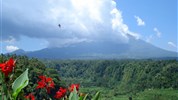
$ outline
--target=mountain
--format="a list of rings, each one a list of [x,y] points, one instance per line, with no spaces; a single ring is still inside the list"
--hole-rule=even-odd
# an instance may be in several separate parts
[[[56,47],[52,48],[46,48],[41,50],[29,52],[26,52],[22,50],[18,50],[14,52],[13,53],[20,55],[26,55],[30,57],[44,58],[53,59],[126,59],[128,58],[133,59],[137,59],[156,58],[160,58],[177,57],[177,53],[161,49],[161,48],[156,47],[151,44],[139,39],[138,40],[131,38],[129,41],[129,43],[125,43],[107,42],[84,42],[77,44],[65,47],[60,48]]]
[[[19,55],[25,55],[27,52],[22,49],[19,49],[14,52],[12,53]]]

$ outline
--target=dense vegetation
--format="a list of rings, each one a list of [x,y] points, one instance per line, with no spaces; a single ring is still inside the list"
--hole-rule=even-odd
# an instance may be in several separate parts
[[[109,97],[112,100],[127,100],[130,95],[135,100],[176,100],[178,99],[178,62],[175,60],[43,60],[39,61],[38,59],[34,58],[29,58],[25,56],[20,56],[12,55],[14,56],[6,55],[0,55],[0,63],[4,62],[12,56],[16,61],[16,75],[14,78],[20,75],[27,67],[29,70],[29,76],[30,82],[28,86],[24,89],[21,95],[25,95],[29,93],[33,92],[36,97],[40,100],[44,98],[50,98],[42,92],[44,91],[39,91],[35,90],[36,84],[39,75],[45,75],[52,78],[56,84],[56,88],[61,86],[66,88],[72,83],[79,83],[81,87],[81,91],[84,93],[90,93],[89,97],[98,91],[102,92],[101,93],[101,100],[108,100]],[[58,90],[52,90],[55,92],[50,94],[53,95]]]
[[[46,66],[56,68],[59,72],[60,76],[62,76],[68,83],[72,82],[79,83],[84,87],[91,87],[87,89],[92,91],[92,87],[96,92],[95,87],[99,90],[103,91],[106,97],[110,98],[113,96],[126,95],[135,95],[139,92],[146,90],[161,89],[178,89],[178,62],[175,60],[153,60],[149,59],[151,60],[61,60],[51,61],[45,60]]]
[[[44,64],[40,61],[37,59],[33,58],[29,59],[28,57],[24,56],[20,56],[12,55],[14,56],[6,55],[8,56],[2,55],[0,55],[0,63],[2,63],[6,61],[10,58],[12,57],[13,58],[16,60],[15,68],[13,76],[13,78],[9,79],[7,76],[6,81],[12,81],[12,82],[28,68],[29,69],[28,73],[29,72],[28,76],[30,80],[28,86],[24,89],[23,90],[20,95],[21,99],[24,100],[24,96],[28,94],[33,92],[34,94],[38,99],[38,100],[42,100],[44,98],[48,99],[49,97],[50,96],[46,95],[45,91],[39,90],[36,89],[37,83],[39,81],[39,77],[37,76],[43,75],[47,75],[45,76],[51,77],[56,84],[56,88],[52,90],[54,91],[49,94],[53,96],[54,96],[56,91],[57,87],[61,87],[61,86],[65,87],[65,83],[60,80],[59,75],[56,69],[50,68],[46,68]],[[2,88],[1,85],[4,84],[0,82],[0,92]]]

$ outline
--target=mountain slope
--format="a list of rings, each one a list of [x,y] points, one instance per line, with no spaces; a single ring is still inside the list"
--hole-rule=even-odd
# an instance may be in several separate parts
[[[131,58],[136,58],[140,59],[145,58],[153,58],[172,57],[177,57],[177,53],[164,50],[160,48],[154,46],[142,40],[140,40],[130,39],[129,43],[123,43],[107,42],[84,42],[74,45],[66,47],[60,48],[55,47],[53,48],[46,48],[41,50],[30,52],[23,52],[23,54],[25,54],[30,57],[44,58],[57,59],[112,59]],[[12,53],[16,53],[19,51],[16,51]]]

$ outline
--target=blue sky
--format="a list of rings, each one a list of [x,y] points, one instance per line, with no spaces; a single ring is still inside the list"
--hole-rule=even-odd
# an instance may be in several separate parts
[[[125,23],[129,26],[130,30],[140,33],[142,36],[146,36],[141,39],[147,40],[149,37],[150,41],[149,42],[161,48],[168,49],[166,50],[176,51],[176,48],[169,43],[171,43],[175,44],[177,47],[178,42],[177,41],[178,38],[177,33],[177,0],[135,0],[129,1],[131,0],[117,0],[117,6],[122,12],[123,18]],[[134,15],[136,15],[140,17],[145,23],[145,26],[141,27],[139,27],[135,24],[135,20],[133,18]],[[156,35],[156,33],[153,28],[157,28],[161,34],[160,37]]]
[[[61,47],[71,45],[82,42],[90,42],[96,40],[106,41],[111,40],[120,43],[120,42],[127,43],[129,40],[128,34],[136,38],[134,39],[141,39],[158,47],[168,50],[173,51],[177,51],[177,37],[177,0],[112,0],[49,0],[21,0],[17,1],[7,0],[3,1],[1,0],[1,35],[2,33],[1,42],[1,52],[4,53],[11,52],[18,49],[22,49],[27,51],[31,51],[38,50],[48,47]],[[58,27],[58,24],[61,24],[61,28]]]

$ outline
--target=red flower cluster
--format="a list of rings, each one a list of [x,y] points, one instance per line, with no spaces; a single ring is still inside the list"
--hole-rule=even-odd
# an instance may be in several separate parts
[[[61,88],[57,91],[55,96],[53,96],[57,99],[59,99],[65,96],[67,90],[65,88],[59,87]]]
[[[37,85],[36,89],[42,88],[46,88],[47,92],[50,93],[50,89],[55,87],[53,86],[55,85],[52,79],[52,78],[44,76],[39,76],[40,80],[41,79],[38,83],[38,87]]]
[[[73,88],[76,87],[77,92],[79,89],[80,84],[73,84],[69,87],[69,91],[71,92],[75,89]]]
[[[26,96],[24,97],[27,99],[31,100],[35,100],[35,96],[31,93]]]
[[[5,74],[6,78],[9,74],[10,73],[12,72],[15,66],[15,62],[13,58],[10,58],[9,60],[4,63],[1,63],[0,65],[1,71]]]

